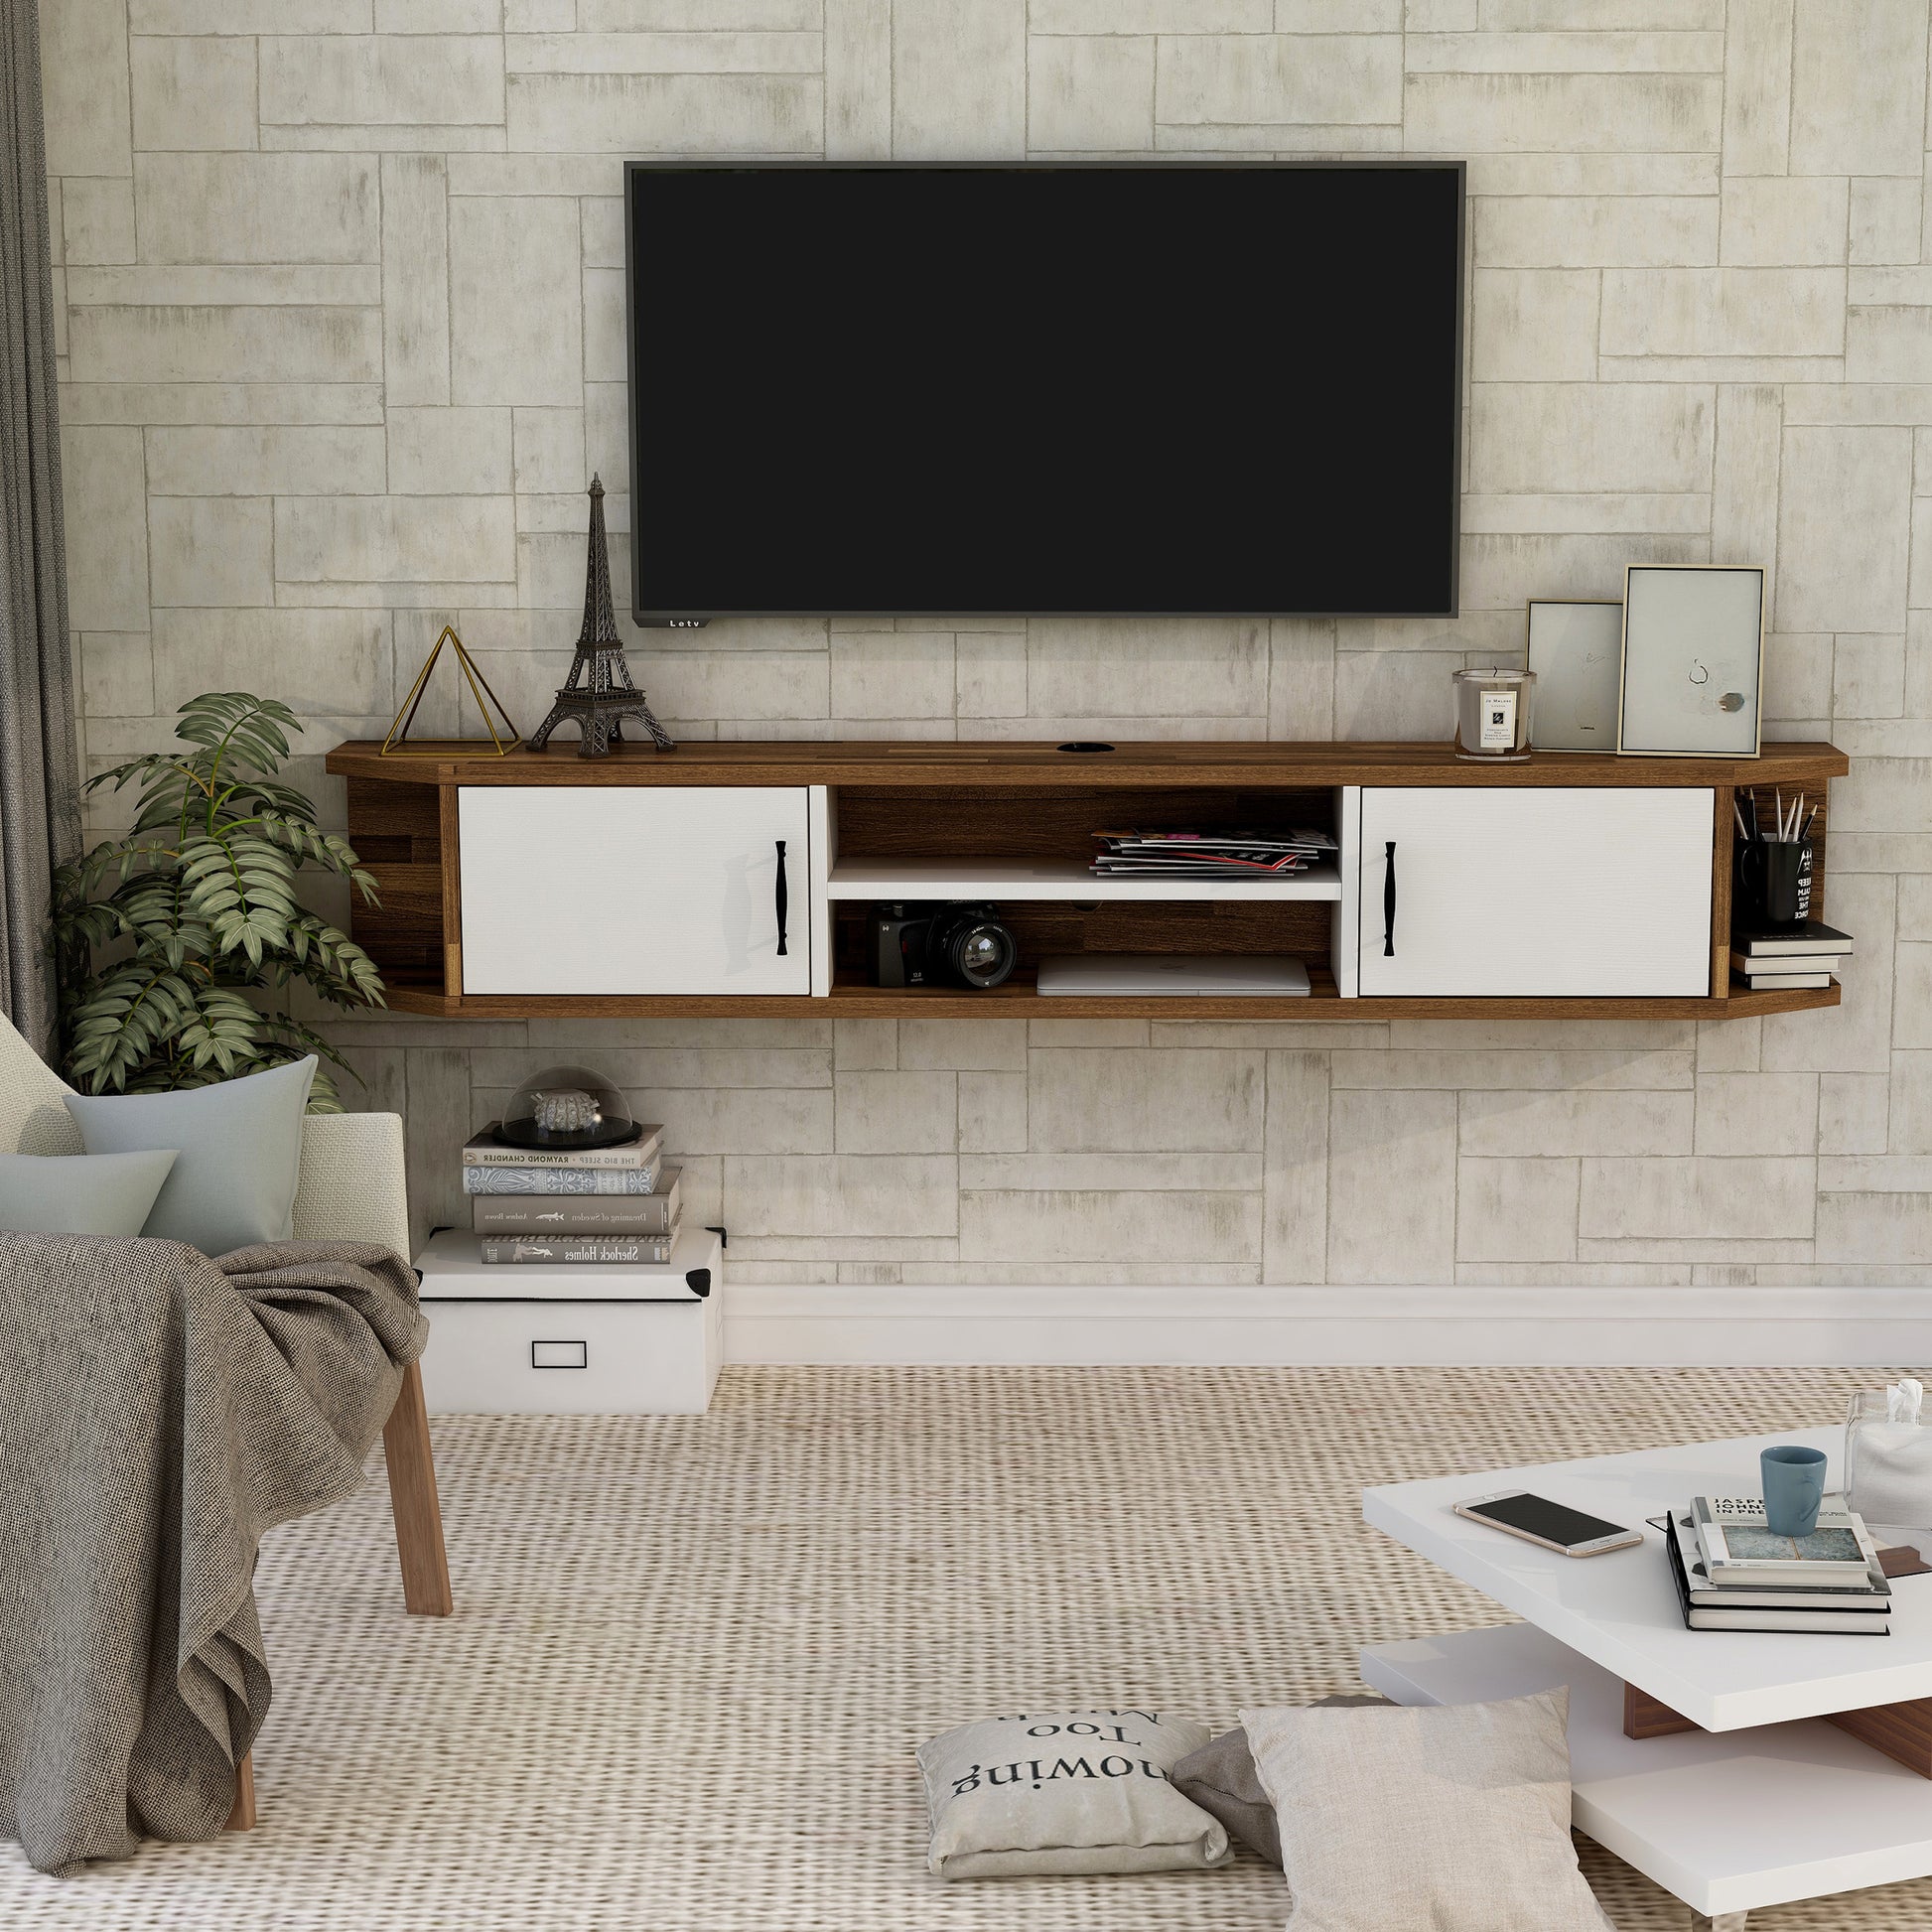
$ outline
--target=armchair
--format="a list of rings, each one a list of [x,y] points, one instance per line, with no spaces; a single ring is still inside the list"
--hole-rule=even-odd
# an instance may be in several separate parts
[[[407,1259],[410,1253],[401,1120],[394,1114],[306,1116],[292,1231],[296,1239],[364,1241],[388,1247]],[[411,1363],[384,1431],[385,1455],[406,1609],[415,1615],[450,1615],[453,1605],[420,1367]],[[4,1016],[0,1016],[0,1152],[52,1155],[83,1153],[80,1134],[62,1101],[69,1089],[37,1055]],[[249,1829],[255,1821],[252,1764],[242,1758],[230,1829]]]

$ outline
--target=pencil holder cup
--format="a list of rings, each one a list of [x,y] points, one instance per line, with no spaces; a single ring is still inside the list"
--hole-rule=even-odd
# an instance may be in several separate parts
[[[1810,916],[1813,852],[1810,840],[1763,843],[1757,846],[1759,896],[1764,924],[1772,925],[1796,924]]]

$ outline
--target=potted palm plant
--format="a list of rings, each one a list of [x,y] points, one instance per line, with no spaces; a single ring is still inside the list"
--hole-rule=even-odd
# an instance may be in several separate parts
[[[207,693],[181,706],[175,733],[183,748],[137,758],[96,775],[86,787],[140,785],[136,819],[124,837],[104,841],[55,875],[52,925],[64,1072],[80,1091],[154,1092],[208,1084],[314,1054],[348,1071],[341,1052],[283,1005],[292,982],[305,985],[325,1003],[346,1009],[384,1006],[383,983],[368,956],[342,931],[300,903],[297,881],[305,864],[336,873],[375,904],[375,884],[345,840],[321,828],[309,797],[275,778],[301,726],[287,705],[242,693]],[[341,1099],[326,1067],[319,1067],[310,1102],[312,1112],[341,1112]]]

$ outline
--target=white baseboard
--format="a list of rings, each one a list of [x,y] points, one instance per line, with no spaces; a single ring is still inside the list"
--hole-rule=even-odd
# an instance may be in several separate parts
[[[1932,1360],[1932,1294],[1914,1289],[1323,1287],[891,1287],[736,1285],[726,1284],[726,1360],[750,1364],[1256,1365],[1438,1364],[1863,1365]]]

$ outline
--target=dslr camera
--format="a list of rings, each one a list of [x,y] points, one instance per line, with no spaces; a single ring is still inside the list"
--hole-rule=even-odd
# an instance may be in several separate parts
[[[981,902],[942,903],[896,901],[875,904],[869,917],[868,932],[875,984],[883,988],[954,984],[975,990],[991,990],[1009,979],[1018,961],[1018,947],[1012,932],[1000,922],[995,906]]]

